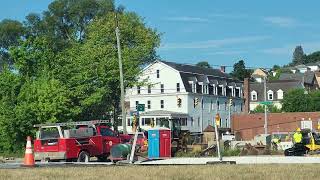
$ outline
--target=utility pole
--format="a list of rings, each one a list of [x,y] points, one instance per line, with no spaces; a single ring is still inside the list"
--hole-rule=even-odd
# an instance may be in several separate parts
[[[119,64],[120,78],[121,98],[121,103],[122,115],[122,119],[123,133],[126,134],[127,134],[126,119],[126,115],[124,95],[124,84],[123,75],[122,62],[121,53],[120,38],[120,34],[119,30],[118,23],[117,13],[115,13],[116,25],[116,29],[115,29],[117,41],[117,45],[118,55]]]
[[[267,125],[268,127],[267,122],[267,105],[265,104],[264,106],[265,110],[264,108],[265,112],[265,116],[264,119],[265,117],[264,122],[265,120],[264,125],[264,133],[267,134],[268,134]],[[264,78],[264,100],[266,103],[267,99],[267,89],[266,80],[267,80],[265,76]]]
[[[231,111],[232,103],[232,99],[230,99],[229,102],[228,115],[229,122],[227,123],[228,127],[226,128],[231,128]]]

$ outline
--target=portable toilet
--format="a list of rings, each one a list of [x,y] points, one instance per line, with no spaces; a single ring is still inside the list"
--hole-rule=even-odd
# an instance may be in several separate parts
[[[159,159],[171,157],[171,130],[167,128],[154,128],[148,130],[148,158],[151,159]]]
[[[169,129],[161,129],[160,131],[159,129],[160,141],[160,157],[162,158],[166,158],[171,157],[171,130]]]
[[[160,144],[159,141],[160,140],[159,135],[159,130],[154,129],[150,129],[149,131],[148,129],[148,158],[151,159],[156,159],[160,157],[159,144]]]

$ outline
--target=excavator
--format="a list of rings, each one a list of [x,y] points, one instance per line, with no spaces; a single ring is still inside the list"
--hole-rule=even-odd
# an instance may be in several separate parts
[[[190,138],[190,132],[185,130],[182,130],[179,121],[179,119],[163,119],[161,120],[160,121],[160,127],[165,127],[170,129],[171,131],[171,135],[172,153],[172,157],[174,156],[176,152],[181,151],[187,152],[187,145]]]
[[[302,141],[301,143],[293,144],[295,145],[291,148],[285,150],[284,153],[285,156],[302,156],[306,154],[320,154],[320,137],[319,133],[316,132],[309,129],[302,129],[301,131],[302,137]]]

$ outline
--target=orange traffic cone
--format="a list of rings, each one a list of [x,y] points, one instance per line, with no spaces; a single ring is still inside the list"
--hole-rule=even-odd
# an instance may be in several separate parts
[[[27,140],[25,155],[24,162],[23,166],[32,167],[36,166],[35,165],[35,162],[32,148],[31,141],[31,137],[29,136],[28,135]]]

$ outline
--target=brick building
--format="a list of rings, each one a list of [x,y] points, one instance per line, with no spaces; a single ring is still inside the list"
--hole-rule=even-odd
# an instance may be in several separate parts
[[[301,120],[307,120],[310,118],[312,121],[313,127],[315,130],[320,119],[320,112],[295,112],[293,113],[268,113],[268,133],[271,134],[277,132],[293,132],[296,128],[301,126]],[[232,120],[232,130],[235,134],[237,139],[242,140],[249,140],[253,139],[256,135],[264,133],[264,113],[258,113],[256,114],[237,114],[233,115]]]

